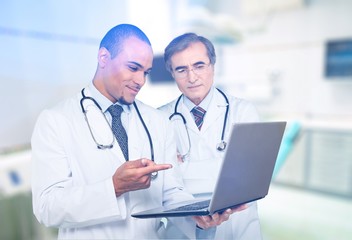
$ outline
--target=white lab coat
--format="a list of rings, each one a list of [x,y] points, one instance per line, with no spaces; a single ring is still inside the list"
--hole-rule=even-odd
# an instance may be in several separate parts
[[[210,195],[214,188],[218,172],[220,168],[224,153],[216,150],[216,146],[220,142],[226,107],[226,102],[223,96],[214,88],[213,96],[205,116],[201,131],[199,131],[189,110],[184,104],[182,97],[178,104],[177,111],[183,115],[186,120],[191,142],[191,146],[190,153],[183,163],[179,163],[187,191],[191,192],[196,197]],[[257,204],[254,202],[249,204],[249,208],[243,211],[232,214],[230,220],[217,227],[215,239],[262,239],[257,209]],[[258,121],[259,117],[256,109],[250,102],[227,95],[230,105],[227,123],[226,124],[225,141],[228,141],[232,124],[240,122],[249,122]],[[174,113],[176,101],[175,100],[159,108],[168,113],[169,116]],[[184,145],[177,148],[188,148],[188,141],[186,138],[181,141],[176,141]],[[182,128],[182,126],[175,126],[175,129]]]
[[[44,110],[38,119],[32,138],[32,153],[33,169],[32,174],[33,210],[38,220],[45,225],[59,228],[59,239],[155,239],[161,237],[162,228],[159,219],[138,219],[130,217],[131,213],[191,198],[191,195],[181,191],[183,187],[181,180],[175,177],[177,167],[164,171],[160,171],[156,180],[152,181],[150,188],[126,193],[119,197],[115,196],[112,180],[112,176],[118,167],[125,162],[123,155],[116,141],[113,148],[109,150],[99,150],[94,142],[90,133],[79,103],[81,96],[80,92],[78,95],[67,100],[49,110]],[[169,123],[162,112],[136,101],[140,111],[152,137],[154,147],[155,163],[174,163],[176,158],[172,131],[168,131]],[[145,157],[150,159],[150,147],[147,135],[133,106],[131,108],[128,136],[129,152],[129,159],[133,160]],[[194,234],[195,224],[189,224],[190,234]],[[106,122],[100,121],[96,126],[99,133],[99,125],[106,127]]]

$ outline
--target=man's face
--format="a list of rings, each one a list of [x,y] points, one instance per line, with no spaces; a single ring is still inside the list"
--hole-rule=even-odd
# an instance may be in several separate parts
[[[204,44],[198,42],[192,44],[184,50],[173,55],[171,59],[172,74],[175,79],[178,86],[179,90],[195,104],[198,105],[206,96],[208,94],[213,83],[214,72],[214,68],[210,61]]]
[[[114,103],[117,101],[123,104],[130,104],[134,102],[135,98],[139,91],[145,83],[146,77],[151,70],[152,66],[153,55],[152,48],[146,43],[134,37],[130,37],[124,41],[121,52],[113,59],[110,58],[110,53],[105,48],[99,49],[99,62],[100,72],[102,72],[102,77],[98,84],[98,88],[102,93],[105,96]]]

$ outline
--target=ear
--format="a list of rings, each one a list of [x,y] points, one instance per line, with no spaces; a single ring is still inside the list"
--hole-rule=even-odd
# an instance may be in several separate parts
[[[175,79],[174,71],[170,71],[172,72],[169,72],[174,79]]]
[[[108,50],[105,48],[103,47],[99,49],[98,54],[98,62],[100,67],[104,68],[109,60],[110,60],[110,54]]]

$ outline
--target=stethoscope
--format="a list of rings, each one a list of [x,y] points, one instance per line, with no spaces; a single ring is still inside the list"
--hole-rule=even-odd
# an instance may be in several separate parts
[[[229,108],[229,102],[227,97],[220,89],[216,88],[222,95],[224,98],[226,102],[226,110],[225,112],[223,126],[222,131],[221,138],[220,142],[216,145],[216,149],[219,151],[223,151],[225,150],[227,145],[226,141],[224,141],[224,137],[226,128],[226,124],[228,116]],[[183,159],[188,155],[190,151],[191,145],[190,137],[188,132],[187,123],[185,118],[181,113],[177,111],[178,105],[183,95],[182,93],[177,100],[174,109],[174,113],[170,115],[169,120],[173,120],[171,119],[178,115],[182,120],[187,132],[189,147],[188,151],[182,156],[181,156]]]
[[[84,87],[81,91],[82,97],[80,101],[81,108],[88,126],[91,135],[98,149],[104,150],[113,148],[114,143],[115,141],[115,137],[108,120],[103,112],[101,107],[95,99],[91,97],[84,94]],[[99,110],[105,121],[109,127],[109,128],[111,132],[112,139],[111,143],[107,144],[100,144],[95,137],[91,128],[87,115],[88,110],[86,109],[85,108],[83,102],[87,100],[92,101],[94,104]],[[141,115],[136,103],[134,102],[133,101],[133,105],[144,128],[149,140],[151,156],[151,159],[154,163],[154,151],[152,139],[149,131]],[[158,172],[153,172],[151,175],[152,180],[156,179]]]

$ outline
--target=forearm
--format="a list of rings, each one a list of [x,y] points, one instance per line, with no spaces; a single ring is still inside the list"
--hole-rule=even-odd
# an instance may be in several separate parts
[[[97,222],[108,221],[112,218],[123,218],[125,214],[124,202],[123,198],[116,199],[110,173],[95,171],[95,176],[100,176],[93,179],[89,179],[89,175],[85,172],[90,171],[88,167],[84,170],[81,166],[88,166],[89,153],[83,156],[79,150],[76,154],[69,151],[67,145],[68,134],[64,134],[64,127],[58,123],[62,124],[66,120],[59,117],[46,114],[39,118],[38,123],[32,137],[32,181],[33,209],[34,213],[40,222],[48,226],[63,227],[87,226]]]
[[[68,182],[58,183],[43,191],[37,190],[34,185],[33,190],[33,209],[36,216],[40,222],[47,226],[64,227],[83,227],[125,218],[126,216],[126,211],[124,198],[120,198],[116,199],[112,185],[107,178],[107,180],[95,184],[84,186],[73,186]]]

